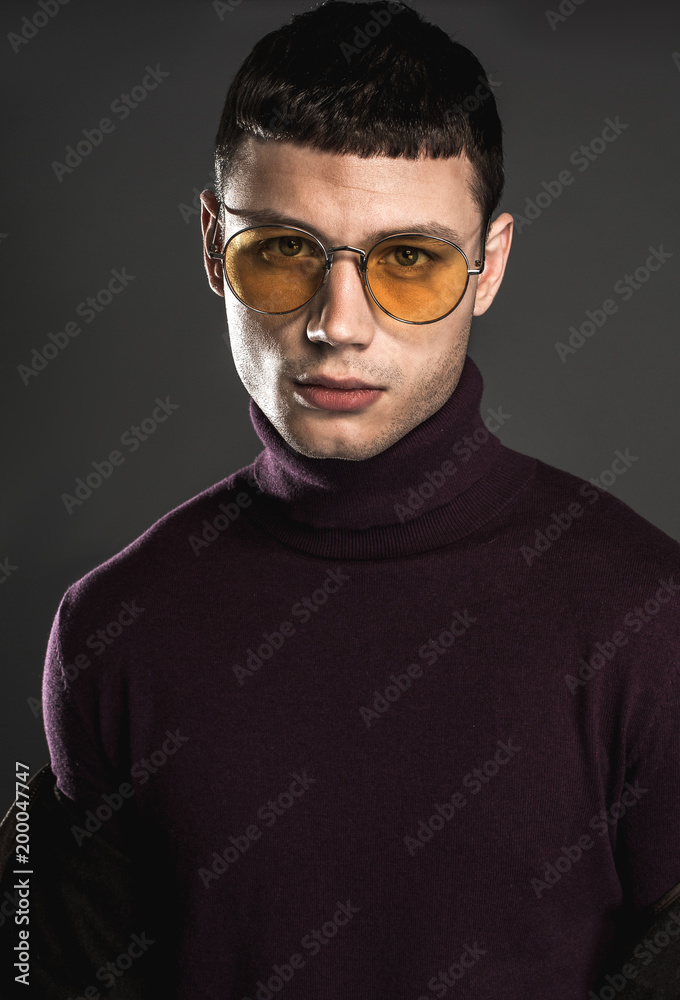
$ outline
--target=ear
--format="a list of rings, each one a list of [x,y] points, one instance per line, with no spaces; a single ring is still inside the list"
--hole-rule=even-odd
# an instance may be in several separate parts
[[[203,251],[205,268],[210,286],[215,293],[224,298],[224,278],[222,262],[211,259],[208,253],[210,235],[219,209],[217,197],[212,191],[206,189],[201,193],[200,198],[202,204],[201,215],[201,221],[203,237]],[[215,236],[215,241],[219,248],[221,238],[220,225],[218,224]]]
[[[514,221],[512,216],[508,213],[503,213],[495,219],[490,228],[486,244],[484,270],[477,280],[474,309],[473,315],[478,316],[483,314],[489,307],[493,301],[502,281],[511,245]]]

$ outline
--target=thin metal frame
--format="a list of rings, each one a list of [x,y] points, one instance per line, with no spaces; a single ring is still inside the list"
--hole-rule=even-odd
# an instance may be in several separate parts
[[[455,310],[462,300],[467,290],[470,275],[480,275],[485,269],[485,247],[490,219],[485,224],[481,260],[475,260],[476,268],[470,268],[467,256],[461,247],[451,241],[421,233],[395,233],[383,238],[374,244],[368,251],[350,246],[335,246],[327,249],[319,239],[307,231],[297,227],[274,223],[245,227],[232,234],[225,245],[224,250],[220,252],[214,241],[221,209],[221,202],[219,206],[210,236],[208,254],[211,259],[222,261],[225,279],[232,294],[249,309],[264,315],[283,315],[294,312],[308,304],[319,291],[325,282],[332,267],[334,253],[338,251],[349,251],[358,253],[360,257],[359,270],[365,286],[376,305],[385,313],[395,320],[412,325],[424,325],[439,321]],[[375,297],[366,272],[368,256],[381,244],[396,237],[416,237],[421,238],[424,236],[452,246],[462,255],[467,267],[467,276],[465,286],[457,302],[449,311],[433,320],[419,321],[409,321],[390,313]],[[282,228],[292,232],[298,232],[308,237],[318,245],[324,253],[325,263],[323,276],[318,286],[309,298],[299,306],[292,309],[279,312],[270,312],[253,307],[238,295],[231,284],[226,269],[226,253],[231,240],[247,231],[266,228]]]

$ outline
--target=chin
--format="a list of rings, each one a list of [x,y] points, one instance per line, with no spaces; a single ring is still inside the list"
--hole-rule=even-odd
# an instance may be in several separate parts
[[[344,460],[358,460],[368,457],[367,450],[370,446],[342,441],[334,442],[324,442],[305,439],[291,438],[288,442],[295,450],[307,457],[320,459],[329,458]]]
[[[374,457],[383,451],[394,442],[394,437],[383,434],[370,436],[367,440],[357,439],[349,440],[345,438],[332,440],[315,438],[307,435],[286,437],[287,442],[300,453],[311,458],[328,458],[351,461],[361,461]]]
[[[300,454],[312,458],[330,458],[353,461],[364,459],[378,453],[381,449],[375,439],[368,441],[354,439],[346,436],[331,437],[326,435],[316,434],[308,428],[292,427],[278,428],[285,441]]]

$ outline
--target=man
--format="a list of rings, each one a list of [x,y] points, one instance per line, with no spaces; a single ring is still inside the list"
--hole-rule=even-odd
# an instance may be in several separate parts
[[[45,671],[44,710],[53,770],[62,794],[84,817],[70,828],[78,851],[99,841],[146,864],[164,898],[172,987],[178,998],[414,998],[431,996],[569,998],[634,988],[647,966],[669,986],[680,918],[667,904],[680,880],[678,545],[599,487],[503,447],[495,434],[503,414],[481,414],[482,376],[466,353],[472,318],[488,310],[503,278],[511,243],[512,216],[497,211],[503,187],[501,129],[490,82],[474,55],[401,3],[354,4],[330,0],[259,41],[230,86],[216,143],[217,192],[203,192],[204,259],[211,288],[224,299],[232,351],[263,449],[254,462],[166,515],[135,542],[67,590],[55,621]],[[659,902],[667,925],[629,962],[629,951]],[[133,976],[140,943],[120,977]]]

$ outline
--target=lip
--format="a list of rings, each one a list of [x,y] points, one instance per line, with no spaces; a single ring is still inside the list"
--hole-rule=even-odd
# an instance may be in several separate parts
[[[366,383],[361,380],[352,378],[347,378],[335,379],[320,375],[316,375],[299,379],[295,379],[296,384],[304,386],[321,386],[332,389],[344,390],[363,389],[377,390],[381,388]]]
[[[314,409],[341,412],[351,412],[364,410],[381,398],[384,390],[368,386],[358,380],[347,379],[341,380],[334,380],[324,377],[322,383],[319,376],[315,376],[315,381],[294,381],[297,396]]]

